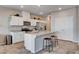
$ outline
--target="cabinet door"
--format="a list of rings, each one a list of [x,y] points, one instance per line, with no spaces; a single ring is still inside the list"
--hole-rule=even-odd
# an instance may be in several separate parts
[[[12,33],[12,39],[13,43],[15,43],[20,42],[24,40],[24,33],[22,32],[15,32],[17,33]]]
[[[18,18],[14,17],[12,17],[11,20],[10,25],[18,25]]]
[[[65,18],[64,19],[63,23],[64,27],[63,25],[63,30],[61,31],[62,35],[65,35],[63,36],[64,38],[65,39],[73,41],[73,16],[69,16]]]
[[[23,19],[21,18],[19,19],[18,20],[18,25],[23,25]]]
[[[73,41],[73,16],[64,16],[60,17],[54,16],[56,17],[52,18],[52,25],[51,23],[52,32],[58,32],[59,37],[62,39],[66,40]]]
[[[11,17],[11,20],[10,25],[23,25],[23,18],[21,17],[13,17],[15,16]]]

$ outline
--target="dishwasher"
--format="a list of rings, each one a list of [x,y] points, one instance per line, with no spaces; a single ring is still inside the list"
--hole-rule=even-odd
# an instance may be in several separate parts
[[[12,44],[12,35],[6,35],[6,45],[8,45]]]

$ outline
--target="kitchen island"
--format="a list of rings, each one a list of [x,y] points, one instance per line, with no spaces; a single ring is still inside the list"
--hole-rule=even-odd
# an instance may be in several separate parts
[[[24,38],[24,44],[25,48],[33,53],[39,52],[39,51],[43,49],[43,40],[46,35],[46,38],[49,34],[50,36],[50,32],[46,31],[41,31],[37,32],[25,33]]]

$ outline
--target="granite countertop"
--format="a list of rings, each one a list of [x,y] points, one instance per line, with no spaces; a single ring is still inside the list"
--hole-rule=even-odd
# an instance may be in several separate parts
[[[17,30],[10,30],[10,32],[23,32],[25,31]]]
[[[27,34],[30,35],[34,35],[38,36],[41,35],[50,34],[52,32],[46,31],[36,31],[38,32],[33,32],[25,33],[26,36]]]

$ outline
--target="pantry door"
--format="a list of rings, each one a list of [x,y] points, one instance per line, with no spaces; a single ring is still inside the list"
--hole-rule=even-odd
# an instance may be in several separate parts
[[[62,39],[66,40],[73,41],[73,16],[68,16],[64,17],[53,17],[51,23],[52,21],[51,28],[53,29],[50,29],[54,32],[58,32],[59,37]]]

